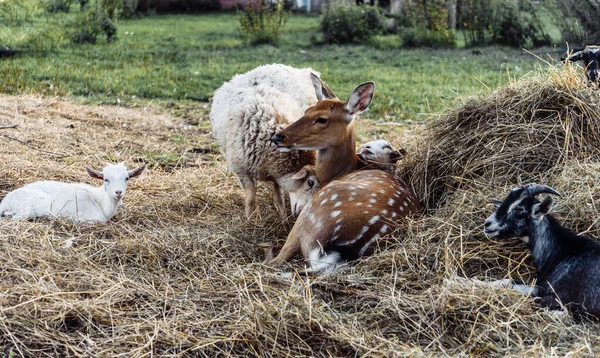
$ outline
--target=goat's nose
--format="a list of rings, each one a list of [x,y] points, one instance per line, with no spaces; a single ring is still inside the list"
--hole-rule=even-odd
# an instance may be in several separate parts
[[[115,193],[117,195],[121,195],[122,194],[122,190],[116,190]]]
[[[285,136],[277,134],[274,134],[271,139],[275,144],[279,144],[285,140]]]
[[[363,148],[367,149],[371,149],[371,147],[372,146],[368,145]]]

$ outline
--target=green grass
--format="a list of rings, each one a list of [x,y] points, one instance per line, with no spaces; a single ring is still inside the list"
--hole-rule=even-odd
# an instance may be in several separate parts
[[[406,50],[397,48],[398,36],[381,36],[371,43],[346,46],[329,45],[315,46],[312,40],[318,31],[319,18],[313,16],[291,15],[280,45],[276,47],[271,45],[251,46],[242,42],[239,37],[237,15],[230,13],[195,16],[170,15],[120,21],[118,39],[115,43],[101,42],[95,45],[74,45],[62,40],[52,51],[31,51],[11,59],[0,59],[0,90],[9,93],[35,92],[51,95],[69,95],[81,98],[85,102],[138,103],[148,100],[159,102],[172,102],[209,101],[215,89],[236,74],[247,71],[261,64],[282,63],[298,67],[311,67],[319,72],[340,98],[345,98],[356,85],[371,79],[377,83],[376,96],[368,116],[373,118],[400,119],[422,119],[423,115],[440,112],[444,107],[444,102],[460,96],[476,94],[504,83],[512,76],[519,77],[535,69],[538,60],[520,51],[498,48],[484,49],[481,55],[473,55],[470,50],[434,50],[428,49]],[[10,39],[5,34],[15,29],[0,28],[0,40]],[[22,25],[23,31],[35,31]]]

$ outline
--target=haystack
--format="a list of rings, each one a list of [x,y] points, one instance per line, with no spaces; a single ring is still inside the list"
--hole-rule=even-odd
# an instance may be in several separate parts
[[[214,146],[206,119],[191,127],[186,119],[159,112],[101,106],[82,106],[64,100],[6,96],[0,100],[0,125],[19,124],[19,128],[0,133],[23,141],[43,152],[0,136],[0,196],[25,183],[42,179],[87,180],[82,166],[108,160],[146,160],[151,170],[130,184],[124,205],[110,223],[91,225],[49,220],[13,222],[0,220],[0,354],[7,356],[46,357],[115,357],[316,356],[497,356],[600,355],[600,325],[574,322],[567,314],[540,309],[532,299],[503,288],[492,288],[466,283],[464,278],[499,279],[509,277],[532,283],[537,275],[529,263],[527,248],[518,241],[490,241],[482,233],[483,220],[491,213],[490,197],[501,197],[526,174],[564,193],[557,201],[556,216],[567,225],[597,238],[600,197],[600,163],[591,144],[596,132],[584,133],[581,125],[551,127],[548,120],[538,120],[552,132],[552,141],[540,135],[536,123],[499,121],[504,132],[485,122],[486,135],[479,142],[474,121],[463,136],[445,137],[452,166],[432,160],[442,157],[443,146],[437,142],[417,151],[407,165],[418,164],[413,179],[430,177],[429,168],[445,175],[419,190],[425,199],[438,187],[434,210],[382,241],[376,253],[325,276],[286,278],[263,264],[264,256],[257,243],[284,239],[293,221],[282,223],[265,191],[259,191],[260,215],[251,222],[244,219],[242,193],[234,176],[227,172],[221,155],[193,149]],[[520,84],[534,90],[536,83],[546,83],[548,94],[558,79],[526,79],[452,111],[424,137],[430,143],[432,133],[440,133],[451,114],[499,95]],[[480,159],[465,140],[474,138],[471,144],[484,149],[486,141],[506,154],[491,165],[481,160],[478,167],[458,154],[465,153]],[[386,135],[379,126],[374,134],[390,138],[395,146],[405,145],[397,130]],[[502,133],[514,143],[527,138],[522,146],[502,148],[496,137]],[[526,144],[528,157],[514,165],[511,154],[520,153]],[[587,98],[584,105],[564,102],[570,110],[593,107]],[[574,83],[570,88],[573,93],[597,95]],[[545,154],[532,144],[545,138]],[[487,116],[488,110],[471,114],[473,118]],[[560,133],[569,133],[569,140],[558,141]],[[557,145],[568,143],[566,156]],[[524,164],[540,169],[527,173]],[[302,267],[295,261],[286,271]],[[62,244],[68,239],[74,243],[68,249]]]
[[[437,208],[447,198],[447,194],[459,188],[469,188],[481,183],[493,186],[510,183],[515,186],[520,183],[537,180],[550,169],[571,159],[594,158],[600,154],[600,93],[595,86],[581,86],[581,76],[568,64],[565,69],[551,71],[550,75],[526,77],[498,89],[487,96],[472,98],[455,108],[449,109],[440,119],[435,121],[424,135],[422,147],[406,164],[411,173],[409,180],[429,209]]]

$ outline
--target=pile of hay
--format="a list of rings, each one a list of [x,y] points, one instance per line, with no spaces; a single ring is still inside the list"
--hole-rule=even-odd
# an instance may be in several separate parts
[[[568,315],[539,309],[533,300],[503,288],[484,287],[461,278],[498,279],[509,277],[532,283],[536,271],[529,265],[527,249],[518,241],[496,242],[485,239],[481,232],[483,220],[491,213],[490,197],[502,197],[516,183],[509,179],[497,186],[486,179],[486,170],[466,184],[448,170],[445,181],[433,184],[451,189],[436,206],[435,215],[427,215],[387,238],[376,254],[325,276],[284,278],[262,263],[264,256],[255,244],[284,239],[294,220],[281,223],[267,191],[258,191],[259,215],[249,222],[244,219],[242,193],[234,176],[226,170],[221,156],[213,153],[214,142],[204,113],[198,126],[189,127],[189,120],[152,110],[81,106],[63,100],[28,97],[3,97],[0,102],[0,125],[19,124],[17,129],[0,131],[0,195],[27,182],[45,179],[86,181],[83,164],[98,165],[105,160],[146,160],[151,170],[130,185],[123,207],[108,224],[89,225],[43,220],[32,222],[0,222],[0,353],[7,356],[63,357],[103,356],[292,356],[549,355],[600,355],[600,326],[574,322]],[[544,170],[534,175],[565,194],[557,200],[557,217],[597,238],[600,196],[600,162],[593,157],[566,160],[565,165],[533,164]],[[507,177],[523,170],[509,160],[498,160],[492,170]],[[382,132],[382,127],[365,131],[364,119],[360,127],[363,142]],[[388,136],[399,147],[403,141],[396,130]],[[5,134],[28,142],[33,149],[1,135]],[[593,154],[587,143],[572,149]],[[476,103],[494,100],[502,90]],[[74,241],[70,249],[61,246],[68,238]],[[572,93],[589,91],[573,84]],[[553,153],[561,151],[549,143],[545,145]],[[285,270],[301,268],[298,260]],[[453,144],[466,149],[458,136]],[[529,79],[520,84],[538,83],[543,80]],[[519,134],[515,123],[511,133]]]
[[[454,189],[472,187],[481,181],[493,186],[509,183],[516,185],[522,182],[540,180],[540,175],[552,168],[574,158],[596,158],[600,153],[600,93],[595,86],[584,87],[580,84],[581,76],[568,64],[564,70],[554,70],[547,76],[539,76],[518,80],[496,90],[488,96],[470,99],[457,107],[450,109],[436,121],[423,136],[423,144],[418,153],[412,157],[407,167],[413,175],[409,179],[429,209],[438,207],[444,200],[447,192],[451,193]]]

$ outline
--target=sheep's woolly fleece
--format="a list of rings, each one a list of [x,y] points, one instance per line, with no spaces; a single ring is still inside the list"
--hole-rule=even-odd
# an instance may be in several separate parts
[[[28,97],[3,97],[0,101],[0,126],[17,123],[17,129],[0,129],[0,195],[27,182],[43,179],[85,181],[83,165],[118,160],[147,160],[150,170],[131,185],[123,207],[109,223],[96,225],[75,225],[61,221],[0,222],[0,345],[6,356],[178,356],[429,356],[433,355],[592,356],[600,354],[600,326],[589,323],[574,323],[567,314],[539,309],[533,300],[506,289],[483,287],[460,278],[473,276],[485,281],[510,277],[530,283],[536,278],[525,247],[519,242],[486,241],[481,231],[483,221],[493,209],[489,201],[521,182],[513,178],[490,185],[488,180],[452,178],[444,200],[404,231],[390,234],[375,254],[327,276],[286,279],[264,265],[257,243],[284,239],[292,223],[282,224],[269,200],[260,200],[260,218],[244,221],[241,190],[217,153],[205,112],[199,124],[190,127],[191,119],[174,117],[157,109],[81,106],[63,100]],[[567,157],[535,177],[564,194],[557,201],[556,216],[568,226],[598,238],[600,162],[594,156]],[[589,103],[600,103],[599,94],[577,84],[580,75],[569,71],[519,81],[523,89],[511,85],[479,100],[482,110],[489,112],[490,102],[505,90],[537,103],[536,93],[547,96],[549,92],[527,85],[533,81],[570,94],[571,104],[580,102],[584,92]],[[416,132],[402,127],[375,126],[364,117],[358,125],[361,144],[382,134],[398,148]],[[408,148],[408,165],[421,157],[421,143]],[[511,130],[518,132],[520,117],[514,117]],[[27,147],[5,136],[22,140],[41,151]],[[503,111],[496,111],[499,123],[504,123]],[[507,157],[503,165],[521,165]],[[284,269],[301,268],[299,260]],[[470,133],[475,138],[479,132],[474,126]],[[456,181],[469,184],[456,187]]]
[[[214,134],[231,170],[235,173],[243,173],[259,180],[276,179],[295,173],[305,165],[314,163],[314,157],[311,153],[297,151],[286,153],[278,151],[270,139],[275,133],[294,121],[302,117],[306,109],[317,102],[315,91],[310,78],[311,71],[318,74],[310,69],[298,69],[282,65],[275,64],[261,66],[247,73],[237,75],[215,91],[210,115]]]

